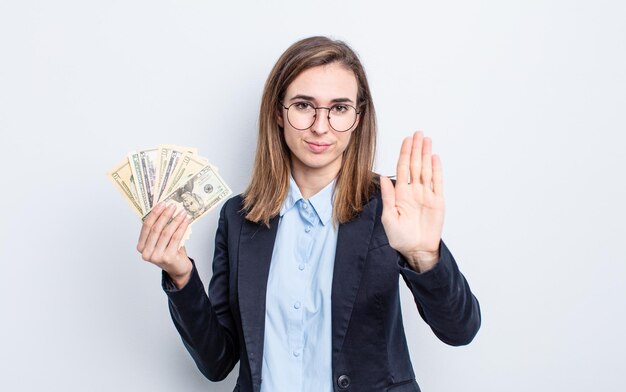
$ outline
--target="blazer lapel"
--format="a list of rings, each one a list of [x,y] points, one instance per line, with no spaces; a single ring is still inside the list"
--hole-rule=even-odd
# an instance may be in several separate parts
[[[375,215],[378,201],[374,197],[364,208],[361,214],[353,220],[339,226],[331,295],[332,307],[332,341],[333,363],[337,363],[336,358],[342,347],[359,287],[362,275],[375,220]]]
[[[253,384],[255,388],[260,385],[262,366],[266,301],[266,292],[270,263],[278,226],[278,216],[270,220],[270,228],[244,220],[239,241],[238,290],[240,312],[243,334],[247,350]]]

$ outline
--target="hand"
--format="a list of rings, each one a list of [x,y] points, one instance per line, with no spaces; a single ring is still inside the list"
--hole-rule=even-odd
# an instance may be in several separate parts
[[[380,176],[381,190],[383,203],[382,222],[391,247],[395,249],[405,257],[413,269],[419,272],[423,272],[431,268],[437,263],[444,216],[444,205],[441,161],[437,155],[432,155],[432,142],[430,138],[424,138],[422,132],[418,130],[412,138],[408,137],[403,141],[397,166],[397,176],[395,188],[389,178]]]
[[[193,267],[184,247],[178,246],[190,222],[184,209],[174,216],[177,207],[173,204],[166,208],[165,203],[158,203],[146,217],[143,223],[137,247],[142,256],[143,260],[150,262],[158,266],[168,273],[177,287],[181,289],[189,280]]]

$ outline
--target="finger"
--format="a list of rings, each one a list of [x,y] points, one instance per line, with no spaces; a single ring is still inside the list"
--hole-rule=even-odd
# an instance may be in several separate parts
[[[181,241],[187,232],[187,230],[192,221],[192,217],[185,215],[185,216],[177,229],[174,233],[165,250],[166,253],[174,254],[178,252],[181,247]]]
[[[411,183],[416,183],[420,181],[420,175],[422,164],[422,156],[423,134],[420,130],[414,133],[412,140],[411,152],[410,161],[410,175]]]
[[[432,159],[433,169],[433,190],[436,196],[443,196],[443,180],[442,165],[440,157],[437,155],[433,155]]]
[[[175,254],[178,249],[178,244],[188,225],[190,220],[186,212],[183,209],[176,217],[168,227],[163,232],[155,248],[155,252],[161,252],[167,254]],[[182,232],[179,232],[182,226]],[[171,246],[174,246],[172,249]],[[171,252],[173,248],[173,252]]]
[[[432,185],[431,182],[433,174],[432,171],[432,142],[431,138],[427,137],[423,139],[422,161],[421,180],[423,185],[428,189],[432,189]]]
[[[401,184],[403,186],[409,183],[409,169],[411,150],[411,138],[408,137],[403,140],[397,165],[397,184]]]
[[[170,220],[176,209],[176,204],[172,204],[164,210],[152,227],[148,235],[144,249],[142,253],[143,260],[149,260],[154,251],[157,242],[163,230],[166,226]]]
[[[137,246],[137,249],[140,253],[144,251],[146,240],[152,227],[164,209],[165,205],[162,201],[156,205],[148,214],[143,222]]]

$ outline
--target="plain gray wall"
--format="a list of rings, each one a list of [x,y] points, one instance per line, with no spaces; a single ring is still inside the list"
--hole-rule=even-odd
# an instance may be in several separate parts
[[[483,326],[472,345],[455,349],[439,342],[423,322],[402,282],[404,319],[417,378],[424,391],[624,391],[626,311],[625,207],[626,9],[622,1],[414,1],[410,2],[316,1],[244,2],[176,1],[0,1],[0,119],[3,183],[0,224],[1,298],[0,386],[6,391],[232,391],[237,369],[222,383],[209,383],[195,368],[171,322],[157,267],[142,261],[135,249],[140,223],[104,174],[130,150],[167,143],[195,146],[216,165],[237,194],[247,185],[255,146],[258,107],[264,81],[278,56],[296,39],[319,34],[347,40],[360,55],[368,73],[380,122],[376,168],[382,173],[393,174],[402,137],[420,128],[433,138],[435,151],[442,156],[447,207],[444,236],[482,306]],[[208,284],[217,215],[216,211],[196,224],[187,248]]]

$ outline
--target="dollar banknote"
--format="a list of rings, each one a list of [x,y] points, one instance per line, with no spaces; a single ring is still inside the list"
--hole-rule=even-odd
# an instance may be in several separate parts
[[[137,151],[132,151],[134,152],[129,153],[128,158],[133,178],[134,185],[136,189],[138,200],[144,214],[148,212],[151,208],[146,189],[145,179],[144,178],[141,167],[141,159]]]
[[[182,159],[186,152],[182,147],[171,145],[160,145],[158,148],[159,163],[157,177],[157,201],[160,201],[162,197],[166,194],[166,189],[171,183],[171,179],[178,168]]]
[[[157,162],[158,155],[157,157],[158,149],[153,149],[142,150],[138,151],[141,167],[141,172],[150,209],[153,207],[156,201],[155,194],[155,189]]]
[[[138,201],[134,190],[133,175],[131,170],[129,161],[126,158],[124,161],[117,165],[110,171],[107,174],[114,184],[116,188],[120,191],[135,213],[143,218],[144,212]]]
[[[204,158],[192,155],[187,152],[182,158],[176,172],[172,174],[171,180],[165,190],[165,194],[169,195],[173,191],[186,183],[189,178],[201,171],[204,167],[208,165],[208,161]]]
[[[185,213],[191,217],[191,224],[209,212],[232,193],[229,187],[211,165],[207,164],[196,174],[191,177],[183,184],[163,199],[163,203],[176,205],[176,213],[180,212]]]

